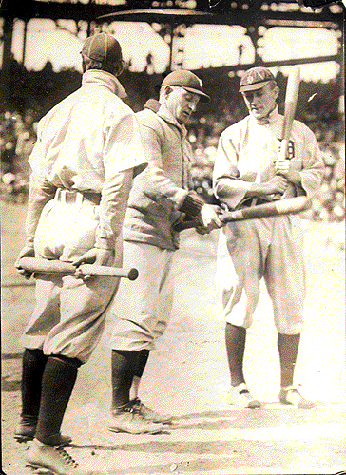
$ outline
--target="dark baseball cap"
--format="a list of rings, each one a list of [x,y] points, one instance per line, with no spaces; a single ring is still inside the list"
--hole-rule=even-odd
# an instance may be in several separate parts
[[[101,62],[117,62],[122,59],[122,49],[120,43],[111,35],[104,32],[100,32],[102,33],[97,33],[87,38],[82,49],[81,53],[90,59]]]
[[[240,92],[249,91],[259,89],[267,84],[272,81],[276,81],[275,77],[270,70],[262,66],[254,67],[246,71],[241,78],[240,83]]]
[[[162,86],[179,86],[190,92],[192,92],[201,96],[200,101],[206,103],[210,101],[210,97],[202,91],[202,86],[203,88],[202,80],[193,73],[191,71],[179,69],[172,72],[165,77],[162,83]]]

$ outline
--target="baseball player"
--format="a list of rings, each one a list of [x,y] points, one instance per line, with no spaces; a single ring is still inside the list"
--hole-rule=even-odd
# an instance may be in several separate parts
[[[225,339],[231,378],[230,403],[245,408],[258,408],[262,404],[250,394],[243,375],[243,357],[247,330],[252,323],[259,297],[259,284],[262,276],[273,304],[275,322],[278,333],[278,349],[280,365],[280,386],[279,399],[281,403],[294,405],[301,408],[312,408],[314,404],[303,397],[293,384],[294,370],[297,358],[300,336],[303,326],[303,303],[305,295],[305,282],[300,221],[298,216],[289,215],[275,217],[238,221],[227,224],[220,234],[218,261],[218,271],[221,283],[223,314],[226,322]],[[232,210],[255,205],[278,198],[284,193],[288,197],[299,195],[313,196],[320,185],[323,173],[323,165],[315,136],[309,128],[298,121],[294,121],[287,159],[283,162],[277,161],[280,133],[284,118],[278,114],[277,100],[279,91],[274,75],[265,67],[256,67],[248,70],[241,78],[240,91],[250,114],[241,121],[225,129],[221,135],[213,176],[215,195]]]
[[[138,122],[130,108],[122,102],[125,92],[117,77],[123,70],[122,48],[115,38],[105,33],[99,33],[87,38],[82,50],[84,75],[81,88],[51,109],[38,125],[38,138],[30,157],[31,169],[29,203],[26,224],[27,242],[19,257],[36,256],[70,262],[77,267],[82,263],[94,263],[100,265],[121,266],[122,254],[121,231],[133,177],[145,169],[146,163]],[[85,363],[101,338],[104,327],[104,313],[118,286],[119,278],[95,277],[87,280],[71,275],[39,275],[36,281],[36,305],[22,339],[25,350],[23,358],[22,403],[21,421],[15,431],[15,437],[19,440],[34,439],[27,456],[28,464],[35,468],[47,468],[56,475],[78,475],[96,473],[89,470],[81,471],[62,446],[71,442],[70,438],[59,433],[69,399],[77,376],[78,368]]]
[[[187,184],[189,161],[193,158],[190,145],[186,138],[186,129],[184,125],[199,102],[207,102],[210,98],[203,92],[201,80],[194,74],[185,70],[177,70],[167,75],[162,84],[159,101],[149,100],[142,111],[136,114],[141,126],[141,130],[149,166],[135,181],[131,191],[124,226],[124,261],[126,266],[135,263],[140,275],[131,288],[122,288],[125,294],[130,291],[131,297],[127,302],[128,308],[126,314],[120,307],[119,312],[120,317],[114,327],[110,343],[112,351],[112,398],[111,417],[108,428],[112,431],[123,431],[136,434],[157,432],[162,429],[162,424],[171,422],[170,416],[160,414],[146,407],[138,397],[139,385],[150,351],[155,349],[155,341],[164,334],[172,307],[174,286],[172,268],[175,251],[179,248],[179,234],[174,228],[184,218],[190,220],[200,215],[201,222],[200,232],[205,233],[221,226],[221,222],[213,206],[204,203],[196,193],[188,191]]]

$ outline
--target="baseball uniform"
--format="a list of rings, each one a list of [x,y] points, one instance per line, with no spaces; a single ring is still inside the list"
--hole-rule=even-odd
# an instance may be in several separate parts
[[[131,292],[131,298],[128,304],[129,311],[124,315],[119,308],[119,318],[115,325],[111,338],[110,347],[117,350],[130,351],[154,350],[156,339],[162,335],[167,325],[172,306],[174,286],[172,271],[173,254],[179,247],[179,233],[174,230],[173,225],[181,215],[179,209],[188,192],[187,187],[188,162],[192,160],[192,149],[186,138],[186,128],[174,118],[165,106],[156,101],[150,100],[144,110],[136,114],[141,125],[142,137],[147,154],[149,166],[134,182],[130,195],[124,223],[124,262],[128,265],[136,264],[140,274],[131,289],[123,282],[121,292]]]
[[[146,162],[137,120],[129,107],[123,103],[124,90],[116,77],[105,71],[91,69],[84,73],[82,87],[53,108],[39,123],[37,142],[30,157],[30,164],[32,171],[30,180],[31,192],[29,211],[26,225],[28,240],[34,247],[36,256],[72,261],[93,247],[112,250],[117,246],[115,261],[106,264],[121,266],[121,231],[133,175],[143,170]],[[46,354],[60,354],[86,362],[101,337],[104,326],[104,311],[116,291],[119,278],[98,277],[87,283],[71,275],[62,276],[49,276],[37,278],[36,290],[37,304],[21,341],[26,348],[42,348]]]
[[[268,292],[273,303],[275,321],[278,331],[285,334],[295,334],[301,331],[303,323],[302,314],[305,291],[305,274],[303,261],[302,236],[299,216],[283,216],[234,222],[228,224],[221,230],[218,254],[218,277],[221,284],[223,313],[226,321],[240,327],[248,328],[251,324],[253,315],[258,303],[260,278],[264,278]],[[221,136],[213,176],[214,187],[216,196],[226,187],[228,196],[227,203],[230,209],[238,209],[261,202],[257,199],[253,200],[244,198],[246,191],[250,189],[252,182],[266,182],[276,175],[275,167],[283,118],[275,108],[266,120],[258,121],[251,115],[224,130]],[[308,127],[298,121],[294,121],[289,147],[288,156],[294,169],[298,171],[301,179],[301,188],[297,189],[297,193],[312,197],[319,187],[323,172],[323,164],[315,136]]]

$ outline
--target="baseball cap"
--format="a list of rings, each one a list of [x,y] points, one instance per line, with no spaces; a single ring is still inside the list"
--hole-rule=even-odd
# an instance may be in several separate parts
[[[193,73],[187,70],[178,69],[172,72],[165,77],[162,83],[162,86],[179,86],[190,92],[192,92],[201,96],[201,102],[205,103],[210,101],[210,97],[202,91],[202,80]]]
[[[104,32],[100,32],[102,33],[97,33],[87,38],[81,51],[84,55],[90,59],[101,62],[117,62],[122,59],[122,49],[120,43],[111,35]]]
[[[272,81],[276,81],[275,77],[270,70],[262,66],[254,67],[246,71],[241,78],[240,83],[240,92],[242,92],[259,89],[267,84]]]

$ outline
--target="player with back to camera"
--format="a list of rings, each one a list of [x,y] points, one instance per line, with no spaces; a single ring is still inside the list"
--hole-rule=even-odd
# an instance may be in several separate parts
[[[173,260],[180,243],[179,232],[175,229],[182,219],[191,220],[200,215],[199,233],[208,233],[222,225],[213,206],[205,203],[194,191],[188,191],[188,165],[192,158],[192,150],[187,138],[186,123],[200,101],[207,102],[210,98],[203,92],[201,80],[190,71],[176,70],[165,77],[162,83],[159,101],[151,99],[146,104],[144,110],[137,113],[148,160],[148,167],[135,181],[131,191],[124,226],[124,264],[131,267],[135,264],[139,271],[139,277],[129,289],[125,281],[122,290],[131,294],[126,311],[121,308],[117,311],[118,317],[110,340],[112,373],[112,399],[111,416],[108,427],[112,431],[123,431],[136,434],[159,432],[162,423],[170,423],[171,417],[154,411],[143,404],[138,396],[140,383],[150,351],[154,350],[156,341],[164,334],[172,308],[174,287]]]
[[[18,257],[37,256],[70,262],[77,267],[83,263],[118,267],[122,265],[121,233],[132,179],[146,167],[146,161],[137,120],[133,112],[122,100],[126,94],[117,77],[123,70],[122,48],[113,35],[98,33],[86,39],[82,51],[84,73],[81,87],[49,111],[39,124],[37,141],[30,157],[31,168],[28,213],[26,221],[27,243]],[[46,468],[56,475],[90,475],[97,472],[91,470],[82,470],[62,446],[72,441],[69,437],[61,435],[60,430],[79,367],[86,362],[102,336],[106,309],[118,288],[119,278],[93,277],[87,280],[71,275],[55,275],[36,275],[36,305],[22,339],[24,347],[22,385],[22,410],[21,419],[14,436],[19,440],[34,439],[27,454],[27,463],[34,468]],[[17,261],[18,272],[25,273]]]
[[[225,226],[220,234],[218,254],[218,274],[221,285],[223,315],[226,321],[225,340],[231,379],[230,403],[243,408],[259,408],[262,404],[252,396],[245,381],[243,371],[243,360],[247,330],[250,326],[258,303],[260,281],[263,276],[273,306],[275,323],[278,333],[277,342],[280,366],[280,384],[279,399],[281,403],[294,405],[300,408],[312,408],[314,403],[304,398],[294,385],[294,371],[297,359],[300,336],[303,326],[303,303],[305,296],[305,271],[303,262],[302,235],[299,216],[289,215],[232,222]],[[277,198],[284,194],[288,197],[300,195],[313,196],[319,188],[323,173],[323,164],[315,136],[309,128],[298,121],[294,121],[286,160],[278,162],[279,139],[284,116],[279,115],[277,103],[279,91],[274,75],[266,67],[254,67],[245,72],[240,81],[240,91],[250,114],[241,121],[225,129],[221,135],[213,176],[215,195],[232,210],[263,203]],[[285,193],[293,184],[294,194]]]

